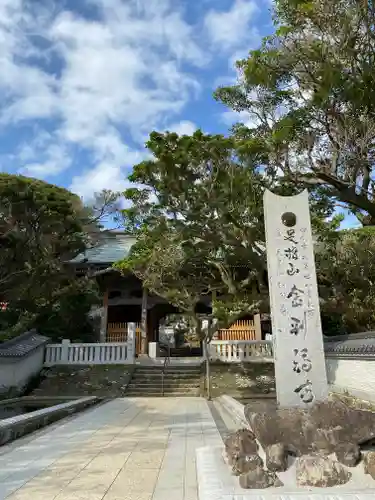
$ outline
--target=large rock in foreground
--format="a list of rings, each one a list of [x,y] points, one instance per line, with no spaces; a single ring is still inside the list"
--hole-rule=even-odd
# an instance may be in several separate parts
[[[279,487],[284,485],[280,480],[275,473],[265,470],[260,467],[256,467],[256,468],[244,474],[240,474],[239,482],[241,487],[247,489],[264,489],[270,487]]]
[[[347,470],[338,462],[327,456],[317,455],[306,455],[297,459],[296,466],[296,479],[298,486],[329,487],[345,484],[348,482],[351,477],[351,473]]]
[[[258,454],[258,445],[255,439],[255,435],[248,429],[240,429],[228,437],[225,441],[225,448],[227,461],[232,470],[232,473],[236,475],[241,475],[262,466],[263,462],[261,458]]]
[[[245,415],[251,429],[262,447],[267,451],[269,447],[284,445],[287,452],[300,456],[319,453],[327,455],[337,451],[338,460],[343,456],[347,465],[355,463],[359,456],[357,445],[374,438],[375,434],[375,413],[368,411],[351,409],[340,400],[330,399],[323,402],[316,403],[313,407],[305,410],[299,409],[278,409],[264,413],[256,413],[251,411],[251,405],[247,405],[245,409]]]
[[[364,466],[364,470],[365,474],[370,474],[373,479],[375,479],[375,451],[368,451],[364,456],[363,464]]]

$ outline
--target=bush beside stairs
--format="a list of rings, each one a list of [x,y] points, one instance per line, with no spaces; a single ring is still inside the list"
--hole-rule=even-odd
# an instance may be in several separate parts
[[[164,395],[163,392],[163,368],[160,366],[146,366],[138,365],[134,371],[126,392],[126,397],[140,397],[177,396],[200,396],[200,382],[201,370],[200,366],[182,365],[178,366],[168,365],[165,370],[164,377]]]

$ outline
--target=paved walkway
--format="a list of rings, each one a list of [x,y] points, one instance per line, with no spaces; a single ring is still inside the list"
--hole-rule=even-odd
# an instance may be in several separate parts
[[[10,447],[0,449],[0,500],[108,500],[197,500],[196,458],[195,449],[204,446],[217,446],[223,443],[206,401],[200,398],[164,398],[130,399],[122,398],[90,410],[75,418],[47,430],[34,438],[13,443]]]

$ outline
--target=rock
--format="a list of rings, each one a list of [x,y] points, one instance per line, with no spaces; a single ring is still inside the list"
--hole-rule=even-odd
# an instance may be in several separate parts
[[[257,453],[253,455],[247,455],[243,457],[239,457],[232,460],[231,467],[232,474],[236,475],[240,475],[246,473],[259,467],[263,467],[263,461]]]
[[[364,454],[363,462],[365,475],[366,474],[370,474],[373,479],[375,479],[375,451],[369,451]]]
[[[327,456],[321,455],[304,455],[306,456],[299,457],[296,462],[296,479],[298,486],[330,487],[347,483],[351,477],[351,473],[344,468],[340,463]]]
[[[254,434],[249,429],[240,429],[228,437],[225,441],[225,448],[227,461],[232,470],[232,474],[239,475],[248,472],[259,466],[263,466],[263,462],[258,453],[258,446],[255,440]]]
[[[285,409],[274,408],[266,412],[253,412],[251,405],[245,406],[245,415],[256,438],[264,449],[279,442],[285,444],[287,451],[299,456],[312,453],[327,454],[334,452],[340,443],[351,443],[355,445],[368,441],[375,436],[375,414],[370,411],[352,409],[340,400],[334,399],[328,399],[322,402],[318,402],[313,406],[305,410],[297,408]]]
[[[336,458],[340,463],[349,467],[354,467],[360,460],[361,454],[359,446],[357,444],[349,443],[342,443],[337,445],[335,450]]]
[[[329,455],[335,451],[340,442],[339,432],[341,431],[341,427],[331,429],[325,428],[319,428],[315,429],[314,436],[314,443],[311,449],[321,454],[325,454]]]
[[[288,464],[288,458],[286,449],[284,443],[276,443],[266,448],[265,453],[266,451],[266,466],[269,471],[278,472],[287,470]]]
[[[276,475],[275,473],[265,470],[260,467],[258,467],[240,476],[239,481],[241,487],[247,489],[262,489],[267,488],[272,486],[276,487],[283,486],[283,484]]]
[[[251,455],[258,452],[258,445],[256,442],[254,433],[247,429],[240,429],[232,434],[226,438],[225,443],[226,452],[231,456],[238,455]]]

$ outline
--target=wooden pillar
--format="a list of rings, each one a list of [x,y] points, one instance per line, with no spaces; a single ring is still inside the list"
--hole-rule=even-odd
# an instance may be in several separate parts
[[[261,320],[260,314],[255,314],[254,317],[255,336],[255,340],[262,340]]]
[[[143,354],[147,354],[148,349],[147,328],[147,309],[148,293],[146,288],[143,288],[142,301],[141,322],[141,336],[142,338],[141,351]]]
[[[104,293],[103,300],[103,308],[101,317],[100,336],[100,342],[102,343],[106,342],[107,329],[108,311],[108,288],[107,288]]]
[[[157,311],[155,306],[150,309],[148,309],[147,328],[148,337],[148,341],[152,342],[156,342],[158,341],[157,334]]]

